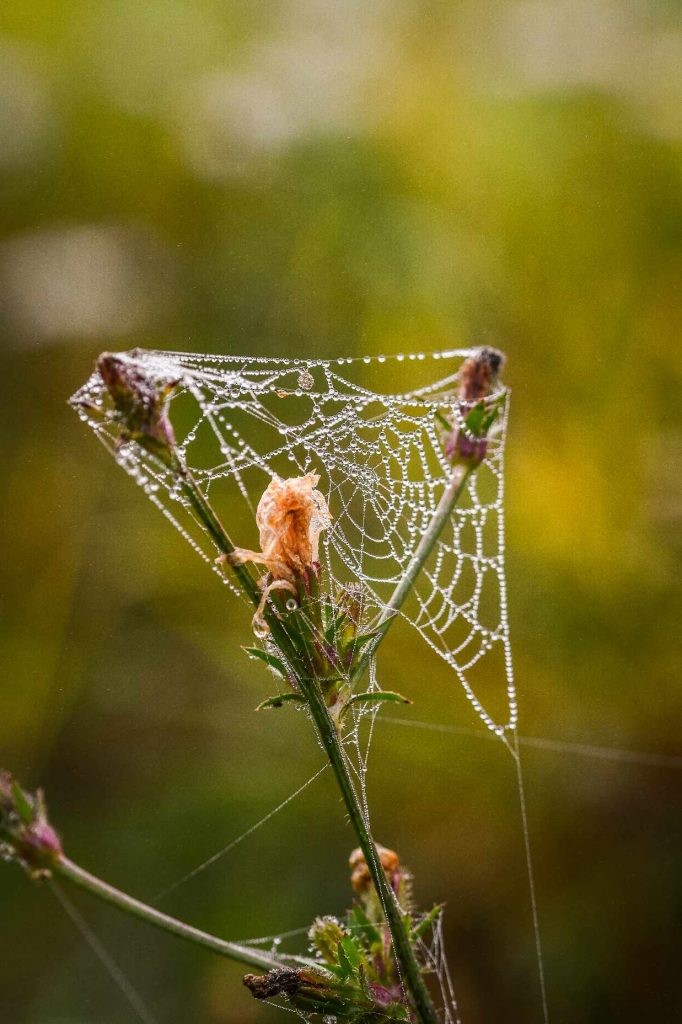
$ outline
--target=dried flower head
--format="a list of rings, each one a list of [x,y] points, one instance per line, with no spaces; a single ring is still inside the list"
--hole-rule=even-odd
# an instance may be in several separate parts
[[[476,351],[476,353],[465,360],[460,370],[459,397],[463,402],[475,402],[490,396],[494,390],[497,383],[497,379],[504,362],[504,357],[502,353],[494,348],[485,347]]]
[[[349,865],[351,869],[351,883],[354,890],[360,894],[365,893],[372,887],[372,880],[365,856],[361,848],[356,848],[349,857]],[[382,866],[389,880],[395,889],[401,872],[400,858],[396,852],[377,844],[377,852]]]
[[[462,425],[445,423],[450,429],[445,438],[445,454],[453,464],[477,467],[487,454],[489,432],[499,412],[499,401],[491,400],[497,385],[499,372],[504,362],[504,355],[494,348],[480,348],[463,363],[460,372],[458,418]]]
[[[175,380],[160,383],[131,360],[111,353],[103,353],[98,360],[97,367],[115,408],[115,415],[121,426],[121,441],[134,440],[151,453],[167,462],[175,446],[175,436],[167,413],[168,398],[179,382]]]
[[[256,514],[256,522],[259,529],[261,552],[238,549],[229,557],[233,565],[249,561],[264,565],[272,576],[273,581],[284,581],[292,585],[308,569],[316,567],[319,559],[319,536],[330,524],[331,518],[325,498],[316,488],[320,478],[315,472],[299,477],[284,479],[274,477],[259,501]]]

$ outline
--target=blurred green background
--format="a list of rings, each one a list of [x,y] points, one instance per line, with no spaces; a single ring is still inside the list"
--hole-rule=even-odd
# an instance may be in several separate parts
[[[513,396],[508,456],[508,574],[523,735],[672,756],[658,765],[530,747],[524,753],[551,1021],[675,1022],[682,1019],[682,817],[682,700],[679,645],[682,488],[678,261],[680,108],[678,4],[661,0],[526,0],[504,3],[157,0],[23,0],[0,13],[1,314],[2,660],[0,687],[0,761],[30,785],[46,785],[52,814],[74,860],[148,900],[268,812],[315,772],[322,759],[302,716],[252,714],[269,683],[240,653],[249,619],[64,404],[103,349],[139,346],[232,353],[334,356],[490,343],[506,349]],[[483,738],[377,724],[369,785],[377,834],[413,867],[420,904],[446,900],[446,940],[464,1023],[541,1020],[514,767],[502,748]],[[350,898],[345,860],[353,843],[330,779],[323,776],[257,833],[163,902],[168,911],[235,940],[305,926],[317,912],[341,912]],[[10,867],[0,873],[0,1019],[8,1024],[125,1024],[136,1016],[49,892]],[[240,970],[73,893],[74,902],[161,1024],[275,1021],[282,1012],[254,1003],[240,984]],[[383,671],[416,702],[402,717],[479,729],[442,664],[422,670],[415,642],[407,637],[390,645]],[[392,382],[409,386],[409,364],[400,365]]]

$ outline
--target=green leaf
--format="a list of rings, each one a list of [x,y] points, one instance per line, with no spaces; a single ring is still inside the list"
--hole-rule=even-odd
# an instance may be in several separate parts
[[[275,656],[257,647],[244,647],[242,648],[251,659],[259,660],[265,663],[279,675],[285,679],[289,676],[283,662]]]
[[[324,638],[326,643],[334,646],[336,642],[336,635],[343,618],[343,613],[333,612],[331,616],[324,634]]]
[[[440,411],[436,410],[434,415],[443,428],[449,431],[453,430],[453,425]]]
[[[373,946],[382,945],[382,939],[379,930],[372,924],[364,911],[359,905],[355,905],[352,910],[348,913],[346,920],[347,926],[351,933],[371,952]]]
[[[443,909],[444,904],[436,904],[428,914],[424,915],[410,931],[410,940],[413,941],[423,935],[428,929],[438,918]]]
[[[367,633],[356,636],[343,646],[342,652],[344,657],[350,652],[355,656],[359,655],[363,647],[370,642],[374,640],[382,634],[382,630],[378,629]]]
[[[19,785],[15,780],[12,785],[12,791],[18,815],[24,824],[30,824],[34,819],[34,813],[33,808],[28,798]]]
[[[352,935],[344,935],[339,944],[339,949],[343,949],[348,959],[348,963],[352,965],[353,974],[364,961],[365,957],[363,951],[354,939]]]
[[[359,648],[368,642],[377,638],[384,631],[379,628],[368,633],[358,635],[353,639],[352,644],[355,648]]]
[[[343,945],[341,942],[338,947],[338,955],[339,967],[341,971],[341,977],[344,979],[354,977],[355,972],[353,966]]]
[[[352,936],[346,935],[340,942],[338,948],[338,955],[339,965],[342,971],[342,977],[357,977],[359,969],[364,961],[362,949],[358,945]]]
[[[492,406],[483,422],[481,430],[482,434],[486,435],[497,418],[499,414],[502,404],[502,399],[498,399],[498,401]]]
[[[271,708],[279,708],[285,703],[295,702],[301,704],[307,703],[305,699],[300,694],[293,692],[285,692],[266,699],[257,706],[255,710],[258,711]]]
[[[376,703],[385,702],[393,702],[407,704],[412,704],[411,700],[396,692],[380,690],[358,694],[351,697],[346,704],[342,713],[345,713],[351,705]]]
[[[466,430],[475,437],[480,437],[483,424],[486,418],[486,407],[482,402],[478,402],[468,413],[464,420],[464,425]]]

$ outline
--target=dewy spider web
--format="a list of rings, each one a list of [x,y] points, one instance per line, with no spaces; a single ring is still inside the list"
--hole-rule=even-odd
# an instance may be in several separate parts
[[[385,375],[391,357],[335,360],[296,360],[136,351],[125,357],[161,381],[179,381],[169,409],[182,456],[239,545],[255,547],[254,505],[274,474],[284,477],[317,471],[333,517],[332,527],[321,535],[322,576],[333,585],[360,583],[368,609],[380,613],[404,573],[454,471],[444,453],[443,422],[463,423],[457,396],[458,369],[468,350],[410,356],[415,378],[426,362],[446,371],[443,377],[398,395],[368,388],[362,375]],[[516,726],[516,702],[511,666],[504,572],[503,461],[508,395],[504,387],[491,399],[499,404],[499,415],[488,444],[485,462],[469,478],[464,493],[400,614],[451,667],[473,707],[487,727],[502,737]],[[102,381],[97,372],[73,398],[78,410],[120,462],[230,588],[234,588],[227,569],[214,565],[215,551],[168,472],[134,443],[117,447],[118,429],[111,415]],[[493,693],[497,708],[491,711],[474,680],[486,659],[497,656],[506,696],[503,707]]]
[[[239,545],[256,549],[255,504],[273,476],[288,477],[316,471],[334,521],[320,537],[322,590],[330,592],[354,582],[363,589],[366,620],[377,619],[403,576],[454,472],[444,451],[444,429],[463,427],[463,408],[458,396],[459,366],[473,351],[461,350],[405,356],[298,360],[135,351],[121,356],[160,382],[177,382],[169,407],[181,457]],[[468,478],[461,497],[399,614],[450,667],[479,717],[515,756],[516,703],[509,642],[504,571],[503,462],[509,393],[502,386],[490,399],[499,409],[487,446],[485,461]],[[79,413],[119,462],[229,588],[241,596],[225,567],[216,565],[216,551],[169,471],[135,443],[120,444],[119,427],[98,371],[71,400]],[[359,785],[367,821],[366,772],[375,710],[354,710],[344,742]],[[460,1020],[442,945],[442,920],[434,919],[430,944],[423,943],[422,956],[440,984],[444,1024]],[[394,362],[407,362],[415,387],[392,395],[385,386]],[[234,841],[171,887],[175,888],[236,845]],[[481,695],[475,678],[482,668],[488,691],[492,674],[498,691]],[[378,688],[374,661],[370,662],[370,689]]]

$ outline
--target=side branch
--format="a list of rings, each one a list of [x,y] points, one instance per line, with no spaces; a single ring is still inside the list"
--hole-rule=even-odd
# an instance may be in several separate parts
[[[282,959],[263,951],[221,939],[159,911],[101,880],[85,870],[63,855],[53,867],[54,873],[82,888],[92,895],[149,924],[194,944],[208,949],[217,954],[238,962],[267,970],[280,968],[284,965]]]
[[[378,624],[379,636],[374,643],[367,645],[367,649],[360,658],[350,680],[352,689],[366,671],[370,659],[385,636],[413,587],[422,569],[453,512],[475,467],[471,466],[456,466],[452,477],[442,496],[434,514],[404,574],[382,612]]]

